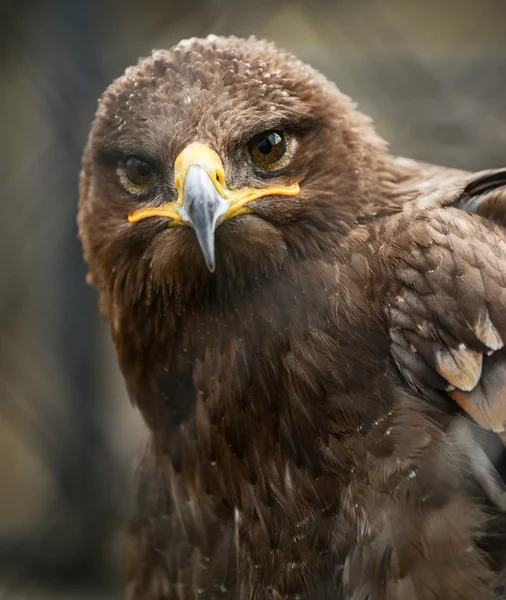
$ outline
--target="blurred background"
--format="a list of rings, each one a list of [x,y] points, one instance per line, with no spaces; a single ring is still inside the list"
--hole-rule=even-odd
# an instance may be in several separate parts
[[[75,225],[80,157],[100,93],[130,64],[156,47],[169,47],[182,38],[214,34],[256,35],[274,40],[328,75],[370,115],[394,152],[427,161],[474,170],[506,165],[506,2],[502,0],[332,0],[290,1],[256,0],[252,3],[230,0],[142,1],[90,0],[0,0],[0,121],[3,141],[0,151],[0,586],[0,598],[121,598],[121,562],[122,524],[127,513],[132,466],[146,432],[126,397],[107,327],[99,313],[94,291],[85,284],[85,272]]]

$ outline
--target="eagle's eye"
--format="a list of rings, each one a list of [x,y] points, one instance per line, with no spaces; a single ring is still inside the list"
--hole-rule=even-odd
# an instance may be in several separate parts
[[[132,156],[126,159],[124,170],[126,178],[128,184],[138,190],[144,190],[148,188],[153,178],[153,167],[150,163],[136,157]]]
[[[249,144],[249,151],[251,158],[255,165],[268,170],[273,169],[281,165],[286,157],[287,145],[286,137],[283,131],[274,130],[260,133],[253,137]]]

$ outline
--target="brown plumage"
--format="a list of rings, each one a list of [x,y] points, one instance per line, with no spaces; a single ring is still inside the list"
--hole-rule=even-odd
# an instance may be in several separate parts
[[[506,170],[471,174],[393,157],[366,117],[321,74],[263,41],[211,38],[186,42],[142,60],[109,87],[102,98],[83,159],[79,224],[91,281],[98,287],[132,401],[139,407],[152,433],[139,473],[139,486],[128,538],[127,597],[133,600],[185,598],[384,600],[483,600],[501,597],[505,538],[504,493],[474,435],[478,427],[462,416],[460,406],[482,426],[502,433],[505,421],[506,259]]]

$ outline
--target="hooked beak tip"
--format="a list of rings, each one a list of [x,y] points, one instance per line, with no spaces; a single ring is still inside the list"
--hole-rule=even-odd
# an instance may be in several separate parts
[[[214,273],[216,265],[215,264],[215,260],[214,251],[210,254],[204,251],[203,250],[202,252],[204,260],[207,268],[210,273]],[[200,245],[201,249],[202,250],[202,244],[201,246]]]
[[[215,229],[213,223],[207,223],[205,227],[194,227],[197,240],[202,256],[208,269],[212,274],[215,270]]]
[[[215,270],[215,259],[214,236],[214,232],[210,235],[203,236],[199,235],[200,232],[197,233],[197,238],[201,252],[208,270],[213,274]]]

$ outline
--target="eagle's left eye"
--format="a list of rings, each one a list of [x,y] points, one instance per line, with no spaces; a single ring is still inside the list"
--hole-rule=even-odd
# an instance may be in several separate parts
[[[152,165],[148,162],[132,156],[126,160],[124,168],[125,175],[128,183],[130,185],[137,189],[147,189],[149,186],[153,177],[154,170]]]
[[[249,142],[249,153],[254,164],[268,170],[273,169],[281,165],[286,157],[287,149],[287,142],[286,137],[283,131],[275,130],[259,133]]]

